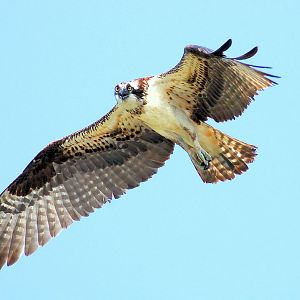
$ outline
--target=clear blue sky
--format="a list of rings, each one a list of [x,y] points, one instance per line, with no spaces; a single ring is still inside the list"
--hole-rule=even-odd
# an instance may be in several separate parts
[[[237,56],[258,45],[260,50],[251,63],[261,65],[273,66],[272,73],[282,76],[279,85],[260,94],[240,119],[216,126],[235,137],[257,145],[259,155],[247,173],[233,181],[216,185],[206,185],[201,182],[186,154],[179,147],[166,165],[154,178],[66,230],[30,257],[23,256],[14,266],[0,270],[0,299],[21,299],[156,299],[255,300],[300,299],[300,252],[299,131],[299,52],[299,1],[139,1],[15,1],[1,0],[0,5],[0,98],[1,104],[0,139],[0,190],[4,189],[45,145],[85,126],[101,117],[115,104],[113,89],[116,83],[166,71],[177,63],[186,44],[199,44],[215,49],[229,38],[233,38],[233,45],[227,55]]]

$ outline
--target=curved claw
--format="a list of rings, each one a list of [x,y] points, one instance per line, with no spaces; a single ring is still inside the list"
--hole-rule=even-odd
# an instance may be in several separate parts
[[[198,161],[200,166],[205,170],[207,170],[209,168],[209,164],[212,160],[212,158],[204,149],[200,149],[196,155]]]

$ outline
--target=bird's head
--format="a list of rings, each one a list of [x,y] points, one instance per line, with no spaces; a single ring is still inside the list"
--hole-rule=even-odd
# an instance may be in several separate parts
[[[137,103],[143,103],[143,100],[145,95],[143,86],[140,81],[141,80],[132,80],[134,81],[127,82],[123,82],[117,85],[116,84],[115,91],[114,91],[117,102],[118,103],[125,102],[130,103],[128,102]]]

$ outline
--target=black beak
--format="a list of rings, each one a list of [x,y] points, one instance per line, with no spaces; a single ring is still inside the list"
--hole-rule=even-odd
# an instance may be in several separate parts
[[[126,99],[127,97],[128,99],[129,94],[130,94],[128,90],[126,88],[123,88],[119,91],[119,95],[122,100]]]

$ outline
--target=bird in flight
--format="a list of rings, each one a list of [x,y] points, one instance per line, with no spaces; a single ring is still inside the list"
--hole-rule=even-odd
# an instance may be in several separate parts
[[[93,124],[62,139],[51,143],[35,156],[24,170],[0,195],[0,269],[4,264],[11,265],[17,261],[22,252],[29,255],[73,222],[89,214],[113,198],[118,198],[129,189],[134,188],[151,177],[165,162],[171,155],[176,144],[183,148],[188,154],[200,178],[206,183],[230,180],[246,171],[255,157],[256,147],[231,137],[206,123],[209,118],[217,122],[231,120],[241,115],[258,92],[276,83],[269,78],[276,77],[261,71],[259,67],[240,62],[256,54],[257,47],[236,58],[227,58],[224,54],[233,41],[229,40],[215,51],[195,45],[186,46],[180,62],[173,68],[167,72],[118,84],[115,88],[116,105],[104,116]]]

